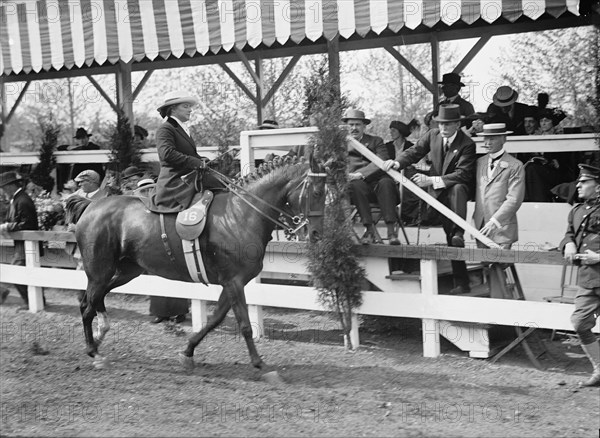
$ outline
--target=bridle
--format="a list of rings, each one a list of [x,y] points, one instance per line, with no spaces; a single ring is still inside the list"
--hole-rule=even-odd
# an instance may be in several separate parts
[[[218,180],[232,193],[254,210],[277,226],[282,228],[287,238],[291,238],[309,223],[309,217],[316,217],[324,215],[324,210],[320,211],[314,211],[310,209],[310,205],[311,193],[306,189],[309,187],[311,178],[327,178],[327,173],[316,173],[309,170],[304,178],[291,192],[302,186],[299,198],[301,207],[302,213],[294,216],[279,208],[270,204],[247,190],[226,176],[215,170],[207,167],[205,169],[213,173]],[[279,213],[279,219],[274,219],[248,200],[246,196]],[[303,201],[306,201],[303,210],[302,207]]]

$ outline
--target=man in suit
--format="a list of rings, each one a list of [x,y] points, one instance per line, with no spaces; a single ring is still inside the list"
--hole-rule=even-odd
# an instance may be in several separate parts
[[[181,211],[188,208],[196,192],[194,185],[189,185],[182,181],[181,177],[195,170],[202,171],[204,167],[204,160],[198,155],[196,146],[186,125],[190,118],[192,110],[198,102],[196,98],[183,91],[175,91],[167,94],[163,102],[157,109],[160,115],[167,120],[158,129],[156,135],[157,150],[160,164],[160,172],[156,184],[156,193],[152,198],[156,207],[163,207],[166,211],[171,210]],[[222,186],[218,180],[211,174],[203,172],[202,183],[203,189],[209,189]]]
[[[36,209],[34,203],[23,188],[23,181],[20,175],[14,171],[11,171],[0,174],[0,196],[10,201],[6,222],[0,225],[0,233],[28,230],[38,230],[38,222]],[[11,264],[19,266],[25,266],[25,245],[23,240],[14,240],[14,252]],[[28,287],[25,285],[14,285],[26,304],[18,309],[22,310],[28,310]],[[0,301],[4,302],[8,293],[8,289],[3,289]]]
[[[461,76],[456,73],[443,74],[442,82],[437,82],[442,85],[442,91],[444,95],[444,99],[440,101],[440,104],[455,104],[459,106],[461,116],[469,116],[475,112],[472,104],[459,95],[460,89],[466,85],[461,82]]]
[[[527,111],[528,105],[517,102],[518,96],[518,92],[507,86],[502,86],[498,88],[493,97],[493,103],[488,106],[487,113],[490,115],[489,120],[490,123],[504,123],[508,130],[512,131],[516,135],[526,135],[524,121]]]
[[[517,212],[523,202],[525,191],[525,174],[524,167],[521,161],[508,154],[504,149],[506,138],[511,132],[506,130],[506,124],[484,124],[483,131],[479,134],[485,138],[484,148],[488,153],[477,160],[474,223],[481,232],[504,249],[509,249],[514,242],[518,240],[518,233]],[[503,298],[497,277],[492,275],[489,282],[491,298]],[[485,247],[479,241],[478,246]],[[499,270],[503,276],[503,270]]]
[[[101,181],[105,174],[103,165],[100,163],[76,163],[72,164],[58,165],[57,170],[58,174],[57,181],[59,190],[62,190],[63,184],[67,181],[73,179],[83,171],[89,169],[93,170],[99,174]],[[96,144],[89,140],[92,134],[89,134],[85,128],[79,127],[76,131],[74,138],[76,144],[72,145],[61,145],[57,147],[57,151],[77,151],[100,150],[100,147]]]
[[[439,129],[432,129],[419,139],[415,145],[403,152],[394,160],[384,162],[384,170],[394,169],[401,170],[417,162],[426,155],[430,153],[431,167],[428,176],[420,173],[415,174],[411,179],[416,184],[423,189],[427,189],[430,194],[464,219],[467,212],[467,202],[473,189],[476,158],[475,145],[471,138],[460,129],[461,119],[459,106],[454,104],[440,105],[438,116],[433,119],[438,122]],[[465,261],[452,261],[455,286],[451,291],[452,294],[468,293],[470,289],[468,276]],[[442,223],[449,246],[464,247],[464,231],[450,220],[444,217]]]
[[[108,196],[108,192],[104,189],[100,188],[100,175],[93,170],[89,169],[83,171],[76,176],[74,180],[80,187],[72,196],[78,195],[93,200],[97,200]]]
[[[579,288],[575,298],[575,309],[571,317],[571,322],[585,352],[593,366],[593,373],[590,379],[582,384],[586,386],[600,386],[600,346],[596,337],[591,330],[596,324],[596,320],[600,310],[600,168],[584,164],[579,164],[580,173],[577,184],[578,195],[582,199],[583,203],[575,205],[568,216],[568,229],[560,245],[567,263],[579,265],[578,284]]]
[[[387,236],[391,245],[400,245],[396,228],[397,222],[396,206],[399,201],[395,181],[353,148],[348,155],[349,186],[351,202],[356,206],[365,229],[365,233],[360,242],[364,244],[374,243],[377,235],[369,203],[377,200],[387,227]],[[348,109],[341,120],[348,125],[350,133],[353,137],[379,156],[382,160],[388,160],[388,151],[381,137],[365,134],[366,126],[372,122],[366,118],[363,111]]]

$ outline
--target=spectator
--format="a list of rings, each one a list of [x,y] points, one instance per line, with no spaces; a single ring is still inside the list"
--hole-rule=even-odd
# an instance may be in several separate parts
[[[102,179],[104,176],[104,169],[102,163],[76,163],[72,164],[57,165],[57,171],[58,189],[62,191],[62,186],[65,181],[72,179],[86,169],[91,169],[98,173]],[[88,139],[93,135],[87,132],[85,128],[81,127],[77,129],[74,137],[75,141],[75,145],[62,145],[56,148],[59,151],[73,151],[100,150],[99,146]]]
[[[481,135],[486,139],[483,147],[488,153],[477,160],[474,224],[482,233],[504,249],[509,249],[518,239],[518,233],[517,212],[523,202],[525,191],[525,171],[522,163],[503,150],[506,138],[511,132],[506,130],[505,124],[485,124]],[[497,277],[491,274],[489,285],[492,298],[503,298]],[[478,246],[485,247],[485,246],[478,241]]]
[[[424,125],[420,135],[421,136],[425,135],[426,133],[432,129],[438,129],[437,122],[433,119],[436,114],[437,116],[437,112],[433,111],[431,111],[426,114],[424,118]]]
[[[74,180],[80,188],[73,194],[94,200],[97,200],[109,196],[105,189],[100,189],[100,177],[96,171],[87,169],[81,172]]]
[[[490,116],[489,123],[505,123],[508,130],[514,132],[515,135],[525,135],[524,122],[525,114],[527,110],[527,105],[517,102],[518,96],[518,92],[507,86],[502,86],[498,88],[493,97],[493,103],[489,105],[487,112]]]
[[[133,193],[133,195],[143,197],[149,197],[152,190],[155,189],[155,180],[149,177],[143,177],[137,184],[137,189]]]
[[[258,126],[258,129],[261,130],[274,129],[278,129],[279,127],[278,123],[276,121],[267,119],[265,120],[264,120],[262,124]]]
[[[138,147],[143,149],[148,147],[146,144],[146,139],[148,136],[148,131],[144,128],[138,125],[134,125],[134,142]]]
[[[565,236],[560,245],[566,262],[580,266],[577,278],[579,289],[575,298],[575,309],[571,317],[571,321],[583,348],[593,367],[593,372],[591,378],[582,384],[586,386],[600,386],[600,346],[596,337],[591,330],[596,324],[597,316],[600,310],[600,226],[600,206],[599,202],[600,188],[600,168],[580,164],[580,173],[577,185],[579,196],[584,202],[573,207],[568,217],[568,227]]]
[[[124,170],[121,176],[121,191],[123,195],[131,195],[138,187],[138,182],[140,181],[144,174],[138,167],[134,166],[130,166]]]
[[[398,202],[398,195],[396,185],[393,179],[383,172],[373,163],[358,152],[353,149],[348,154],[349,187],[351,200],[357,209],[366,231],[361,239],[362,244],[374,243],[377,235],[370,207],[370,201],[377,201],[381,210],[383,218],[387,227],[387,236],[391,245],[400,245],[396,229],[397,221],[396,206]],[[366,118],[364,112],[356,109],[348,109],[341,120],[347,124],[353,137],[385,161],[389,158],[386,146],[380,137],[370,135],[365,133],[366,126],[370,124],[371,120]]]
[[[478,136],[483,130],[483,126],[487,123],[488,117],[487,113],[476,112],[466,117],[467,125],[462,128],[465,133],[471,137]]]
[[[472,104],[459,95],[460,89],[466,85],[461,82],[461,76],[456,73],[448,73],[443,75],[442,81],[437,83],[442,85],[442,91],[445,98],[440,101],[440,105],[445,104],[455,104],[459,106],[461,116],[469,116],[475,112]]]
[[[36,209],[32,200],[23,188],[23,180],[19,174],[14,171],[11,171],[0,174],[0,196],[7,199],[10,203],[7,217],[5,222],[0,225],[0,234],[8,232],[39,229]],[[18,266],[25,266],[25,243],[21,240],[14,240],[14,252],[11,264]],[[18,292],[25,303],[19,310],[28,310],[29,306],[28,299],[28,287],[25,285],[15,285]],[[7,289],[2,289],[0,297],[0,301],[3,303],[9,293]],[[40,245],[40,254],[43,251]],[[44,298],[44,304],[46,304],[45,297]]]
[[[435,119],[439,125],[439,129],[431,130],[413,146],[399,155],[396,160],[389,160],[384,163],[384,170],[394,169],[401,170],[417,162],[429,153],[432,161],[429,176],[419,173],[412,176],[412,181],[420,187],[428,190],[430,194],[465,220],[467,211],[467,202],[473,190],[473,183],[476,159],[475,143],[460,129],[461,118],[459,105],[449,104],[440,106],[438,115]],[[450,292],[454,294],[466,293],[470,291],[469,279],[464,261],[452,261],[455,286]],[[442,222],[448,245],[456,247],[464,247],[464,230],[443,216]]]
[[[412,141],[416,141],[419,138],[420,134],[421,126],[420,122],[416,119],[414,118],[408,123],[408,127],[410,131],[410,135],[406,138],[408,138]]]
[[[566,118],[566,114],[562,110],[558,109],[552,109],[546,108],[538,112],[539,127],[534,134],[539,135],[548,135],[561,134],[563,133],[562,129],[559,125],[562,120]]]
[[[524,119],[524,130],[525,135],[534,135],[538,127],[538,123],[537,108],[533,106],[528,106],[525,112]]]

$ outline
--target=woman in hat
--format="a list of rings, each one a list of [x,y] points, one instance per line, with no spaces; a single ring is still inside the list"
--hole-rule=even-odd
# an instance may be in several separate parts
[[[160,165],[160,171],[157,181],[156,193],[152,200],[156,207],[161,207],[166,211],[181,211],[187,208],[196,192],[194,185],[189,185],[180,178],[196,170],[202,171],[202,185],[204,189],[210,189],[222,186],[217,179],[209,173],[203,171],[205,166],[205,161],[198,155],[196,146],[186,125],[190,119],[192,111],[198,100],[184,91],[175,91],[167,94],[163,102],[157,109],[162,118],[166,120],[157,131],[156,135],[157,149]]]
[[[534,134],[539,135],[547,135],[562,134],[563,132],[562,128],[559,125],[562,120],[566,118],[566,114],[562,110],[558,109],[552,109],[546,108],[539,111],[538,114],[539,127]]]

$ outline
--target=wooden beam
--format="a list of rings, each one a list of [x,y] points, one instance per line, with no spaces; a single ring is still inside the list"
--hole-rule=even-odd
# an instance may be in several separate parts
[[[238,57],[246,68],[246,69],[254,81],[257,86],[260,85],[260,79],[259,77],[254,70],[248,58],[245,53],[235,46],[234,47],[235,53],[236,53]],[[259,57],[256,59],[260,59],[260,55]]]
[[[155,70],[147,70],[140,82],[137,85],[137,86],[133,92],[132,96],[132,100],[135,101],[145,85],[152,75],[154,71]]]
[[[116,113],[119,111],[119,108],[97,82],[92,76],[87,75],[86,77],[90,82],[98,91],[105,100],[106,100]]]
[[[383,48],[389,53],[403,66],[420,82],[432,93],[434,92],[434,87],[432,83],[415,67],[402,55],[392,46],[387,46]]]
[[[432,32],[431,37],[431,48],[432,70],[432,82],[434,86],[432,90],[432,94],[433,106],[434,109],[438,107],[439,101],[438,83],[440,76],[440,63],[439,44],[439,40],[436,34]]]
[[[258,80],[256,87],[256,95],[257,117],[257,125],[262,124],[266,108],[263,103],[264,89],[264,73],[262,61],[262,58],[257,58],[255,61],[255,66],[256,76]]]
[[[24,96],[28,88],[31,83],[31,79],[25,83],[25,84],[17,99],[5,119],[7,126],[19,105]]]
[[[491,35],[483,35],[474,45],[470,50],[456,66],[453,70],[454,73],[461,73],[465,68],[474,58],[481,50],[487,43],[491,39]]]
[[[222,63],[219,63],[220,67],[228,74],[240,89],[250,98],[252,102],[256,104],[257,100],[256,96],[249,90],[246,86],[237,76],[226,64]]]
[[[284,69],[271,88],[266,94],[262,101],[263,108],[265,107],[290,73],[301,58],[301,55],[295,55],[289,62]]]

